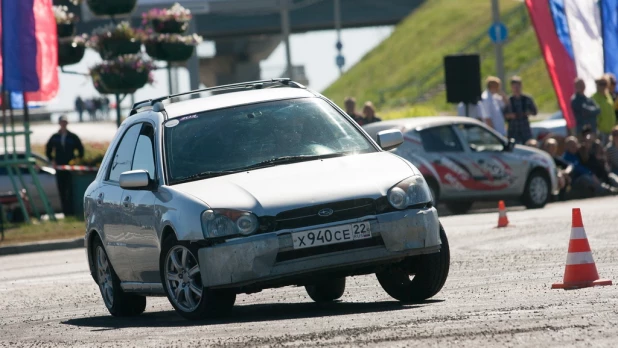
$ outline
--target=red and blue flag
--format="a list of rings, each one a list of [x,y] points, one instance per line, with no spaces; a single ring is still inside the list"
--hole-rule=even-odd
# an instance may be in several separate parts
[[[582,78],[586,83],[586,94],[590,96],[595,90],[595,80],[601,77],[606,73],[612,73],[618,76],[618,0],[526,0],[526,5],[540,45],[560,106],[569,128],[575,127],[575,119],[570,107],[570,99],[574,92],[574,81],[576,77]]]
[[[0,0],[0,30],[1,50],[0,59],[1,63],[0,80],[5,90],[21,93],[26,92],[27,101],[49,101],[56,96],[59,86],[57,64],[57,33],[56,24],[52,7],[52,0]]]

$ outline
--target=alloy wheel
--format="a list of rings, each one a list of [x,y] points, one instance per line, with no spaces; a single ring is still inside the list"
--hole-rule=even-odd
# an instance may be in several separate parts
[[[165,260],[165,280],[170,297],[176,306],[184,312],[191,312],[197,309],[200,303],[203,292],[203,288],[199,266],[195,257],[187,247],[177,245],[169,251]]]
[[[549,190],[545,179],[539,176],[535,176],[530,183],[530,196],[533,202],[540,205],[544,203],[547,199]]]
[[[107,307],[110,308],[113,306],[114,297],[113,292],[113,285],[111,272],[111,268],[106,254],[102,246],[98,246],[96,250],[97,263],[98,277],[98,282],[101,293]]]

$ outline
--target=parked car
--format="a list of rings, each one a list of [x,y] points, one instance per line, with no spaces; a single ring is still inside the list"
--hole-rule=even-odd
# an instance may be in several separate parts
[[[470,209],[474,201],[491,200],[520,199],[527,208],[541,208],[547,203],[553,193],[557,192],[557,173],[555,165],[551,157],[543,151],[526,146],[516,145],[475,119],[462,117],[439,117],[420,117],[401,119],[371,124],[363,127],[375,140],[380,132],[396,129],[404,134],[405,143],[395,149],[394,153],[408,160],[420,170],[431,188],[434,200],[443,202],[454,213],[465,213]]]
[[[566,120],[565,120],[561,111],[556,112],[546,119],[541,121],[531,123],[531,127],[533,138],[540,141],[549,135],[556,135],[563,138],[567,137],[569,135]]]
[[[35,170],[40,183],[54,212],[61,212],[62,209],[55,176],[56,172],[47,159],[43,156],[33,151],[30,155],[35,159],[36,163]],[[27,189],[32,196],[33,202],[30,204],[37,208],[40,213],[45,213],[44,206],[37,189],[29,172],[26,166],[19,167],[19,170]],[[5,167],[0,167],[0,194],[14,194],[15,190]],[[12,221],[23,221],[23,214],[18,205],[12,205],[9,209],[7,218]],[[25,159],[25,149],[21,148],[17,148],[15,152],[18,159]],[[23,188],[17,175],[14,176],[19,188]],[[13,148],[8,151],[9,158],[13,157]],[[0,153],[6,154],[5,149],[0,149]]]
[[[179,314],[188,319],[222,315],[232,308],[237,294],[290,285],[305,286],[308,295],[316,302],[334,301],[343,295],[347,276],[375,273],[379,282],[388,294],[400,301],[421,301],[437,294],[446,280],[449,268],[449,251],[447,237],[439,222],[427,183],[414,165],[387,151],[403,143],[402,133],[394,129],[377,134],[377,144],[343,111],[326,98],[286,79],[274,79],[200,90],[220,93],[207,97],[163,104],[175,95],[137,103],[118,131],[94,181],[85,194],[87,256],[92,277],[98,284],[105,304],[112,316],[137,315],[144,311],[147,296],[165,295]]]

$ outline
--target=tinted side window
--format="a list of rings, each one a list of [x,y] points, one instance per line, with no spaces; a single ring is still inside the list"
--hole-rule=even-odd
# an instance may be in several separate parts
[[[487,151],[503,151],[504,145],[502,141],[496,136],[485,128],[475,125],[461,125],[460,128],[466,141],[467,141],[469,146],[472,151],[480,152]]]
[[[136,143],[142,127],[142,124],[136,124],[127,130],[116,149],[114,156],[111,162],[111,167],[109,171],[108,180],[118,182],[121,173],[131,170],[133,156],[135,149]]]
[[[154,144],[154,130],[152,126],[148,124],[144,124],[137,141],[137,143],[133,160],[132,170],[139,170],[137,169],[147,170],[151,179],[154,180],[155,176]]]
[[[424,148],[426,152],[462,152],[463,148],[451,126],[442,126],[440,127],[436,127],[423,130],[420,133]]]

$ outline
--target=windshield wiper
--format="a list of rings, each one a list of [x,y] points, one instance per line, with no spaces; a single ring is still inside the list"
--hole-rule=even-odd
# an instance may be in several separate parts
[[[267,160],[250,165],[243,168],[244,169],[254,169],[264,167],[272,166],[280,164],[289,164],[320,159],[336,157],[345,156],[341,153],[332,153],[334,154],[310,155],[286,156],[278,157]]]
[[[214,177],[226,175],[237,173],[244,170],[226,170],[222,171],[207,171],[195,174],[175,180],[174,179],[174,184],[176,184],[191,181],[197,179],[211,178]]]

